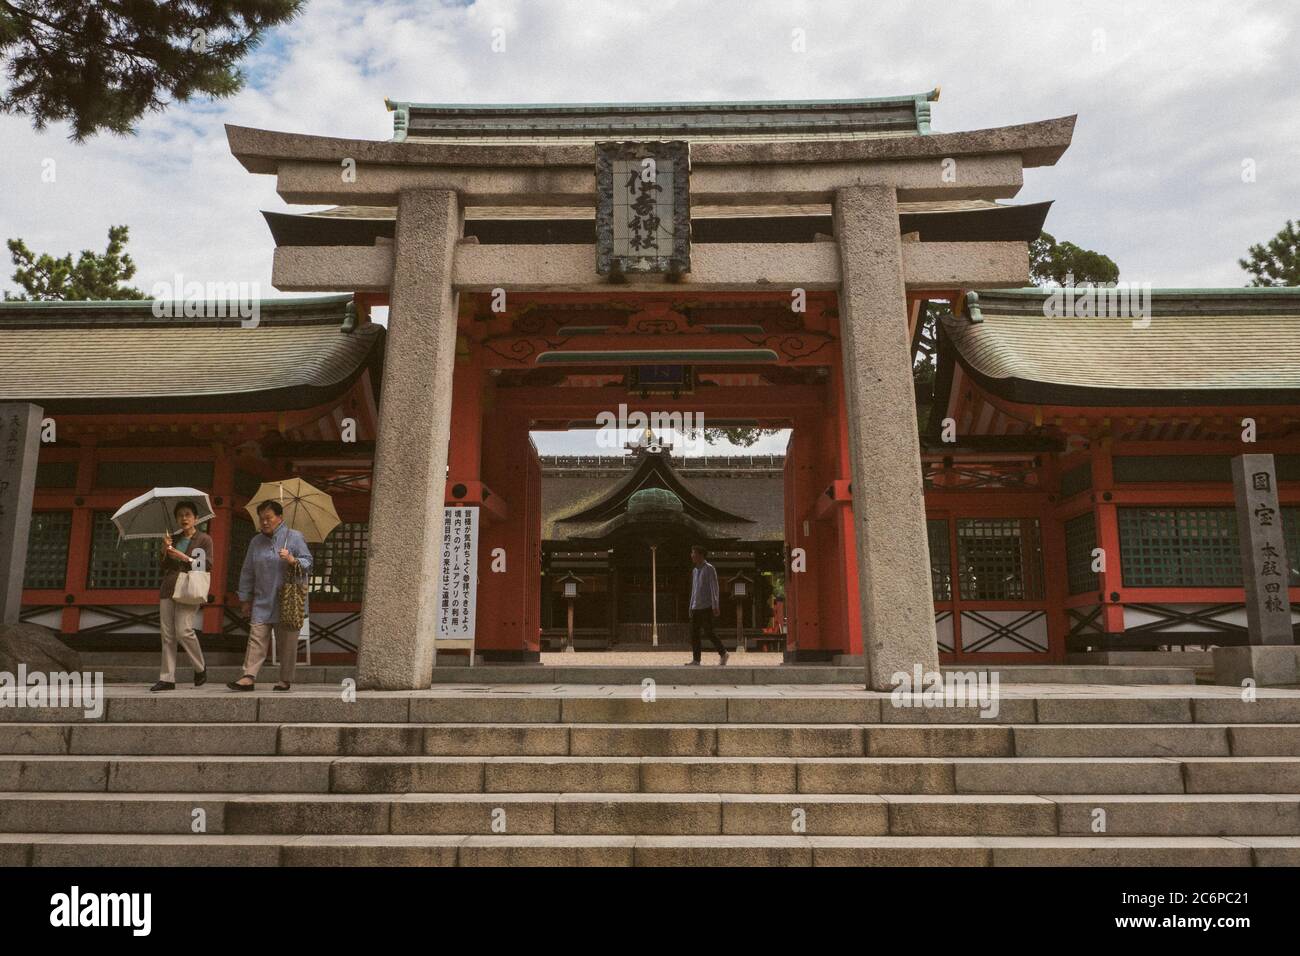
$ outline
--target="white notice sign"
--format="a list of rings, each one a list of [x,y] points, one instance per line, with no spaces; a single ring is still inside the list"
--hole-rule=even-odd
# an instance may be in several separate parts
[[[477,580],[478,507],[444,507],[443,546],[441,560],[437,639],[470,640],[474,637]]]

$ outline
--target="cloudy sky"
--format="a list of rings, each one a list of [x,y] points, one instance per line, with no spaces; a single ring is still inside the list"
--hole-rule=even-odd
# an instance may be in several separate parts
[[[1056,200],[1046,226],[1056,236],[1107,253],[1120,265],[1122,279],[1164,287],[1245,285],[1237,259],[1300,214],[1295,162],[1300,151],[1300,69],[1295,62],[1300,5],[1288,2],[937,2],[799,2],[795,0],[657,0],[653,3],[540,0],[457,3],[307,0],[304,13],[244,62],[248,86],[232,99],[176,105],[143,121],[134,137],[103,136],[76,146],[59,125],[37,134],[22,117],[0,117],[0,238],[23,237],[34,249],[59,253],[103,246],[109,225],[127,223],[141,289],[181,272],[187,280],[257,282],[268,296],[272,242],[258,210],[286,208],[273,191],[273,178],[247,174],[226,146],[222,123],[337,136],[383,139],[392,135],[383,97],[430,102],[545,102],[850,98],[918,92],[942,86],[932,119],[936,132],[976,129],[1078,114],[1074,143],[1057,166],[1028,171],[1019,201]],[[48,160],[54,160],[55,182],[41,181]],[[505,51],[492,49],[497,29],[504,31]],[[14,288],[5,267],[0,287]]]

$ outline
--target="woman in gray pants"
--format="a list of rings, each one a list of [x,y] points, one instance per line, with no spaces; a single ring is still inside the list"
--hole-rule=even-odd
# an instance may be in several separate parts
[[[176,503],[173,513],[180,528],[175,537],[168,535],[164,537],[161,558],[163,576],[160,588],[160,628],[162,648],[162,659],[159,681],[149,689],[154,692],[174,690],[178,642],[184,649],[194,668],[194,687],[202,686],[207,680],[205,660],[193,624],[200,606],[177,603],[172,599],[178,575],[197,567],[204,570],[210,569],[214,545],[210,536],[197,528],[197,506],[188,500]]]

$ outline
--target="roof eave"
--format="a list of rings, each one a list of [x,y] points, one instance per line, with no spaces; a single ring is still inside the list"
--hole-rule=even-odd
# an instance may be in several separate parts
[[[1161,407],[1176,408],[1199,407],[1250,407],[1300,405],[1300,388],[1211,389],[1199,388],[1128,388],[1084,386],[1020,377],[992,377],[976,369],[958,350],[954,349],[956,361],[967,375],[986,392],[1011,402],[1024,405],[1084,407],[1102,407],[1113,410]]]
[[[963,132],[836,141],[710,142],[692,144],[692,165],[778,165],[785,164],[861,162],[1006,154],[1020,155],[1025,168],[1054,165],[1071,142],[1076,116],[1068,116],[1033,123]],[[351,157],[359,163],[404,166],[478,166],[491,168],[565,166],[589,167],[595,163],[595,146],[590,143],[490,145],[358,140],[279,132],[226,124],[229,149],[249,173],[274,174],[282,162],[337,163],[340,157]]]

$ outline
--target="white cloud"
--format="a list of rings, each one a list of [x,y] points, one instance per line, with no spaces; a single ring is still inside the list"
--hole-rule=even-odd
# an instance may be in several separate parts
[[[1300,94],[1293,79],[1297,8],[1260,3],[1170,2],[991,3],[721,2],[598,3],[591,0],[487,0],[469,5],[309,0],[305,11],[244,64],[255,84],[227,102],[178,104],[142,123],[138,136],[71,145],[61,127],[37,135],[22,117],[0,117],[0,142],[4,143],[0,237],[22,236],[33,248],[55,252],[103,247],[109,224],[129,223],[140,288],[179,272],[194,280],[259,281],[268,293],[272,243],[258,210],[283,208],[270,177],[248,175],[228,153],[222,123],[342,136],[387,139],[392,129],[382,98],[453,102],[536,102],[833,98],[913,92],[944,84],[933,118],[937,130],[973,129],[1079,113],[1074,144],[1057,167],[1030,171],[1020,200],[1057,199],[1047,226],[1056,235],[1112,255],[1126,277],[1161,285],[1242,285],[1246,279],[1235,263],[1250,243],[1266,239],[1300,212],[1291,171],[1300,143]],[[1258,182],[1242,184],[1239,163],[1248,156],[1258,162]],[[57,182],[41,182],[42,160],[56,161]],[[506,51],[492,52],[492,29],[504,29]],[[795,29],[806,31],[806,53],[791,49]]]

